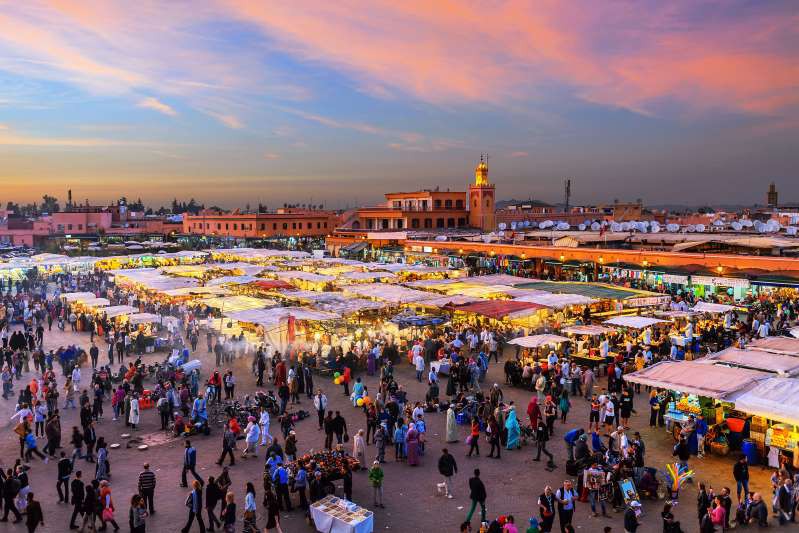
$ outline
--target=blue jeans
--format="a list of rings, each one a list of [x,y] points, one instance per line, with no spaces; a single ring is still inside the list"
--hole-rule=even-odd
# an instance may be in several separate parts
[[[599,490],[590,490],[588,495],[592,513],[596,513],[596,502],[599,501],[602,510],[602,514],[605,515],[606,511],[605,502],[599,499]]]
[[[737,492],[737,496],[740,501],[741,498],[742,488],[745,496],[749,491],[749,484],[748,480],[738,480],[737,482],[736,480]]]

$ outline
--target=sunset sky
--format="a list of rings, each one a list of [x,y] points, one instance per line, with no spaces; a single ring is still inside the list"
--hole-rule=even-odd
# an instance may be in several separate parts
[[[149,2],[0,0],[0,201],[32,201],[49,192],[64,200],[69,187],[77,199],[106,202],[124,195],[158,206],[176,197],[231,207],[260,202],[274,208],[286,202],[324,203],[329,207],[376,203],[384,192],[434,186],[464,188],[482,151],[490,154],[490,171],[499,196],[561,201],[563,178],[572,178],[573,202],[590,203],[641,198],[647,203],[764,203],[768,181],[776,181],[782,200],[799,202],[799,4],[795,1],[668,1],[608,2],[403,0],[329,1],[210,0]]]

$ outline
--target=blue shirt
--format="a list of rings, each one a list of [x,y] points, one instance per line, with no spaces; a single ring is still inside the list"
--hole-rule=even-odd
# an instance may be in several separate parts
[[[280,484],[288,484],[288,473],[286,469],[281,465],[275,471],[272,475],[272,479]]]
[[[303,468],[299,469],[295,476],[294,483],[295,487],[302,488],[306,486],[307,474],[306,470]]]

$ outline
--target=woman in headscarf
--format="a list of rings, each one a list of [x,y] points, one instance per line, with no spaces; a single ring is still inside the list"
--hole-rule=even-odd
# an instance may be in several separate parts
[[[248,416],[248,423],[245,429],[245,434],[246,446],[242,454],[242,458],[246,458],[250,454],[257,457],[257,448],[260,437],[260,428],[254,416]]]
[[[527,411],[531,426],[534,430],[537,426],[538,421],[541,417],[541,413],[540,408],[538,404],[538,398],[535,396],[533,396],[528,404]]]
[[[353,438],[353,451],[352,455],[359,461],[361,465],[366,465],[365,452],[365,447],[364,430],[360,428],[357,434]]]
[[[411,466],[417,466],[419,463],[419,448],[420,436],[415,423],[410,423],[409,428],[406,434],[406,438],[405,443],[406,443],[407,463]]]
[[[520,433],[520,426],[516,416],[515,406],[511,406],[507,414],[505,425],[507,432],[507,441],[506,446],[509,451],[520,447],[519,439]]]
[[[457,442],[459,439],[459,433],[457,427],[455,412],[452,406],[450,406],[447,411],[446,432],[446,442],[449,443]]]
[[[370,376],[374,376],[376,368],[376,353],[380,348],[376,345],[375,348],[369,351],[367,358],[367,374]]]
[[[99,437],[96,444],[97,450],[96,469],[95,478],[99,481],[108,480],[109,476],[109,468],[108,449],[104,437]]]

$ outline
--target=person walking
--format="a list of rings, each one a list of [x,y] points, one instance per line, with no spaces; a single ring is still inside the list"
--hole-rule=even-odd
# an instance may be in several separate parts
[[[222,453],[216,464],[222,466],[225,456],[229,456],[230,460],[230,466],[234,466],[235,462],[234,450],[236,449],[236,442],[237,438],[235,432],[231,429],[229,421],[225,426],[222,439]]]
[[[139,493],[147,507],[149,516],[155,514],[154,503],[154,492],[157,482],[155,473],[150,470],[150,463],[143,463],[143,472],[140,472],[138,479],[138,489]]]
[[[223,496],[221,491],[213,476],[210,476],[206,485],[205,494],[205,506],[208,519],[208,531],[215,531],[215,527],[222,527],[222,524],[215,514],[215,508]]]
[[[555,507],[556,499],[551,487],[547,485],[544,489],[544,492],[538,497],[539,513],[541,519],[539,523],[541,533],[547,533],[551,532],[553,526],[555,514]]]
[[[466,457],[471,457],[474,451],[479,458],[479,443],[480,431],[479,420],[477,417],[473,417],[471,424],[471,430],[469,440],[470,447]]]
[[[223,509],[221,513],[221,517],[223,524],[223,529],[224,533],[235,533],[236,513],[235,494],[229,490],[225,496],[225,501]]]
[[[114,528],[114,531],[118,531],[119,527],[115,520],[115,506],[111,494],[111,488],[109,483],[106,479],[100,482],[100,490],[101,526],[98,531],[105,531],[107,527],[107,523],[111,523]]]
[[[148,515],[145,505],[144,498],[139,494],[134,494],[132,497],[129,512],[129,524],[131,533],[145,533],[145,520]]]
[[[452,478],[457,472],[457,463],[453,455],[449,453],[447,448],[444,448],[438,462],[438,467],[439,473],[443,476],[446,489],[446,497],[450,499],[454,498],[452,487]]]
[[[487,494],[485,486],[480,478],[480,470],[476,468],[474,471],[474,477],[469,479],[469,483],[471,506],[465,521],[470,523],[477,505],[479,504],[481,509],[481,523],[486,521],[486,507],[485,503],[487,498]]]
[[[206,530],[202,515],[203,503],[203,499],[200,480],[192,480],[192,490],[187,497],[185,504],[189,511],[188,517],[186,525],[181,529],[182,533],[188,533],[196,517],[196,519],[201,533],[205,533]]]
[[[380,462],[376,460],[373,464],[368,473],[368,479],[373,489],[373,494],[374,506],[377,507],[384,508],[383,499],[383,494],[384,472],[380,465]]]
[[[281,510],[291,512],[292,508],[288,490],[289,474],[285,466],[281,463],[275,470],[272,476],[273,485],[275,486],[278,501],[281,506]]]
[[[66,452],[61,451],[60,454],[60,459],[57,464],[57,482],[56,487],[59,498],[58,503],[68,503],[69,499],[70,477],[72,473],[73,467],[72,461],[66,457]]]
[[[323,430],[326,408],[327,410],[328,401],[326,396],[321,389],[317,389],[317,393],[314,397],[313,401],[314,407],[317,413],[318,421],[318,429],[319,431]]]
[[[21,488],[21,482],[13,475],[13,471],[10,467],[6,472],[5,479],[2,492],[4,511],[3,517],[0,522],[7,522],[9,511],[15,516],[13,523],[19,523],[22,518],[16,506],[15,500]]]
[[[282,533],[279,514],[280,510],[279,498],[272,492],[271,488],[267,488],[264,497],[267,515],[267,522],[265,528],[265,532],[267,533],[274,528],[278,533]],[[253,527],[254,525],[255,506],[254,499],[254,490],[253,488],[252,499],[252,513]],[[245,526],[244,533],[250,533],[257,530],[254,529],[247,529],[246,521],[248,515],[245,507]],[[248,482],[248,491],[252,484]],[[245,505],[248,503],[245,500]]]
[[[73,506],[73,510],[69,524],[69,529],[79,529],[75,521],[78,515],[83,515],[83,504],[85,496],[85,487],[81,478],[83,473],[79,470],[74,473],[75,477],[71,482],[70,486],[72,495],[71,498],[71,502]]]
[[[743,490],[744,498],[749,494],[749,478],[748,459],[746,455],[742,455],[733,467],[733,475],[736,482],[738,503],[741,503],[741,495]]]
[[[540,461],[541,453],[544,453],[548,458],[547,467],[551,469],[556,467],[555,466],[552,453],[549,452],[546,447],[546,443],[549,439],[549,431],[547,425],[543,420],[539,419],[536,431],[537,455],[534,461]]]
[[[34,492],[29,492],[26,497],[27,501],[26,510],[26,525],[29,533],[34,533],[39,525],[44,526],[44,521],[43,512],[40,503],[34,499]]]
[[[191,446],[190,440],[185,440],[185,446],[183,466],[181,477],[181,487],[188,488],[186,472],[191,472],[197,482],[202,486],[204,482],[200,476],[196,473],[196,449]],[[200,529],[204,530],[204,526]]]

